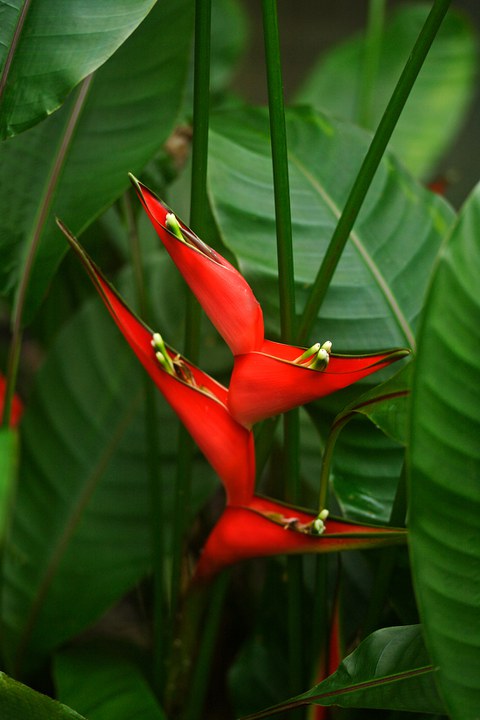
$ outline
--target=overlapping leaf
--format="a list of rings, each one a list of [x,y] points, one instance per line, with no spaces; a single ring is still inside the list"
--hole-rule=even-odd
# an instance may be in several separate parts
[[[8,526],[8,522],[10,515],[12,504],[16,472],[18,448],[16,431],[6,428],[1,428],[0,431],[0,548],[2,547]]]
[[[373,708],[432,713],[444,713],[444,706],[437,692],[434,677],[435,672],[427,654],[419,626],[385,628],[377,631],[364,640],[356,650],[344,660],[334,674],[307,692],[288,701],[263,712],[256,713],[248,716],[250,720],[267,717],[286,710],[312,703],[324,706],[334,706],[354,708]]]
[[[402,161],[415,174],[424,177],[431,173],[439,157],[455,137],[473,94],[477,56],[477,39],[467,19],[458,12],[450,11],[446,17],[422,69],[392,138],[392,147]],[[400,8],[386,27],[381,40],[380,54],[372,84],[366,88],[363,79],[366,47],[363,38],[359,37],[338,46],[320,61],[307,80],[297,97],[297,101],[309,103],[342,118],[365,123],[371,130],[376,128],[428,13],[432,5],[416,4]],[[360,109],[366,100],[361,96],[362,90],[370,92],[367,106]]]
[[[12,532],[6,550],[3,602],[4,646],[9,666],[22,669],[34,667],[62,642],[96,619],[147,572],[150,563],[149,496],[146,474],[146,456],[141,369],[107,313],[95,302],[88,305],[62,331],[37,378],[35,391],[22,422],[22,461],[19,469],[20,481]],[[160,415],[162,480],[165,516],[158,519],[159,527],[168,527],[170,521],[176,423],[164,407]],[[196,475],[192,500],[192,512],[196,511],[211,489],[214,478],[209,468],[201,464],[203,475]],[[154,278],[161,283],[158,264]]]
[[[151,688],[148,684],[139,667],[127,654],[121,646],[110,643],[109,647],[92,642],[80,648],[74,648],[57,655],[54,662],[54,673],[59,699],[82,712],[90,720],[130,720],[134,718],[149,720],[165,720],[166,716],[159,706]]]
[[[20,718],[35,718],[35,720],[85,720],[82,716],[61,703],[57,702],[46,696],[9,677],[3,673],[0,673],[0,712],[3,720],[20,720]]]
[[[413,346],[416,326],[432,264],[441,241],[453,220],[453,213],[442,199],[422,188],[388,156],[381,165],[334,277],[315,329],[315,339],[332,339],[334,351],[358,351],[397,346]],[[209,184],[211,203],[224,241],[237,257],[266,313],[269,325],[277,317],[276,256],[275,224],[269,132],[266,114],[259,110],[220,113],[212,118],[211,149]],[[288,112],[287,123],[294,244],[295,273],[299,313],[304,302],[305,291],[312,283],[370,140],[368,133],[308,109]]]
[[[453,212],[443,200],[420,187],[391,157],[387,156],[382,162],[320,312],[311,340],[332,340],[334,351],[358,351],[415,344],[415,333],[432,264],[439,246],[454,218]],[[267,117],[261,110],[249,110],[218,114],[213,118],[209,180],[211,203],[224,241],[234,252],[263,307],[269,334],[277,333],[278,303],[274,208],[270,148]],[[307,289],[312,283],[369,142],[368,134],[346,123],[335,121],[322,114],[303,109],[289,112],[287,121],[293,225],[297,312],[303,307]],[[340,440],[341,450],[333,463],[336,487],[345,509],[357,519],[384,521],[388,519],[403,460],[403,450],[366,424],[360,431],[346,428]],[[343,394],[340,406],[322,402],[322,412],[325,420],[325,406],[333,407],[331,420],[348,401]],[[360,392],[357,384],[351,391]]]
[[[57,109],[70,91],[76,84],[106,61],[135,29],[152,7],[154,0],[104,0],[100,3],[96,0],[70,0],[66,3],[61,0],[24,0],[14,3],[1,0],[0,13],[2,20],[0,27],[0,138],[17,134],[30,127]]]
[[[424,619],[426,640],[433,660],[439,667],[438,676],[450,716],[456,720],[472,720],[477,717],[480,704],[480,679],[478,671],[480,648],[480,617],[479,613],[480,579],[480,308],[478,285],[480,274],[480,187],[477,187],[467,203],[451,236],[441,253],[427,300],[419,340],[419,349],[412,391],[410,501],[410,528],[413,577],[421,615]]]
[[[0,151],[0,285],[2,295],[15,296],[33,244],[40,242],[29,286],[25,319],[29,320],[38,305],[67,247],[54,221],[55,214],[60,216],[77,235],[128,186],[127,171],[137,171],[155,154],[171,131],[181,104],[190,50],[193,5],[186,0],[175,0],[169,3],[158,3],[147,19],[110,60],[75,92],[61,110],[36,127],[3,145]],[[176,27],[176,41],[159,42],[165,27]]]

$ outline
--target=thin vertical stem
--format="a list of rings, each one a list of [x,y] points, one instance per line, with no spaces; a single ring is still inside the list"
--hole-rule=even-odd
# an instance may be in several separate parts
[[[295,292],[291,213],[286,128],[277,9],[276,0],[262,0],[263,20],[272,156],[276,224],[281,336],[284,342],[291,342],[294,336],[295,320]],[[303,659],[302,636],[302,609],[301,604],[302,582],[302,570],[301,559],[288,557],[288,614],[289,674],[292,692],[296,692],[302,687],[302,663]],[[284,416],[284,445],[286,497],[295,503],[299,497],[299,410],[294,410]]]
[[[196,0],[195,21],[193,115],[192,170],[190,225],[201,236],[205,233],[207,222],[207,172],[209,113],[211,0]],[[172,621],[175,622],[181,583],[181,571],[185,525],[189,510],[190,487],[193,463],[193,442],[183,427],[179,430],[178,451],[178,463],[175,507],[173,521],[172,581],[171,588]],[[185,354],[194,362],[198,362],[200,340],[201,310],[194,297],[188,292],[186,309]]]
[[[291,212],[285,114],[280,57],[280,48],[276,0],[262,0],[267,79],[274,187],[280,305],[281,334],[284,342],[292,342],[294,333],[295,309],[294,265],[293,256]]]
[[[144,374],[144,408],[148,479],[150,496],[150,512],[153,588],[153,670],[155,691],[160,697],[164,685],[165,675],[165,619],[167,615],[167,608],[165,586],[165,540],[163,530],[163,499],[161,489],[161,469],[158,461],[160,446],[159,430],[154,388],[149,377]],[[131,200],[131,194],[129,190],[124,194],[123,205],[127,226],[135,288],[140,315],[148,323],[150,318],[150,309],[146,289],[142,261],[141,245]]]
[[[375,85],[379,67],[385,16],[385,0],[369,0],[369,4],[367,26],[365,36],[364,53],[361,71],[360,84],[358,102],[358,121],[360,125],[366,128],[371,128],[373,121],[373,101]]]
[[[303,314],[298,335],[299,342],[305,341],[313,325],[347,241],[377,169],[416,79],[434,39],[449,7],[451,0],[435,0],[433,6],[421,31],[385,111],[354,183],[319,270]]]
[[[203,634],[198,656],[195,665],[195,670],[189,692],[184,720],[200,720],[204,715],[204,708],[211,668],[220,622],[222,615],[222,610],[230,577],[229,572],[223,572],[216,580],[211,592]]]

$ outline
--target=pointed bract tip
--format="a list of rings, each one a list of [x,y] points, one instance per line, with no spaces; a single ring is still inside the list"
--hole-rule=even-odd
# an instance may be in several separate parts
[[[129,172],[128,175],[128,177],[130,181],[134,187],[139,188],[140,184],[140,181],[133,175],[134,174]]]

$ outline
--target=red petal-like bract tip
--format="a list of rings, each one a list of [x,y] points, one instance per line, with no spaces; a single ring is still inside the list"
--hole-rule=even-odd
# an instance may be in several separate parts
[[[236,357],[229,387],[228,404],[231,413],[236,420],[247,427],[261,420],[284,412],[340,390],[381,369],[393,362],[408,355],[408,350],[392,350],[376,354],[352,356],[331,355],[327,368],[323,370],[315,370],[291,362],[302,354],[303,348],[265,341],[261,352],[254,352]]]
[[[19,424],[23,411],[23,404],[19,397],[15,394],[12,400],[10,418],[10,427],[15,427]],[[1,373],[0,376],[0,419],[3,414],[5,393],[7,384],[6,379]]]
[[[260,306],[247,282],[235,267],[202,241],[178,218],[177,218],[187,242],[180,241],[166,226],[166,215],[171,211],[148,188],[131,176],[133,184],[142,203],[163,244],[207,315],[227,344],[234,355],[251,352],[261,347],[264,335],[263,314]]]
[[[251,558],[287,554],[321,553],[364,548],[405,542],[407,531],[357,524],[343,520],[329,519],[325,521],[325,533],[318,536],[299,531],[296,527],[300,523],[309,523],[316,519],[317,515],[267,499],[254,496],[247,507],[227,507],[209,535],[200,557],[194,577],[194,583],[200,583],[209,580],[222,569],[234,563]]]
[[[253,492],[255,479],[255,459],[253,434],[233,420],[226,406],[228,392],[222,385],[183,358],[182,361],[195,381],[194,385],[168,373],[157,360],[151,342],[153,333],[132,312],[70,232],[59,221],[59,225],[82,262],[111,315],[128,343],[152,379],[187,429],[225,486],[228,502],[242,504],[249,501]],[[178,354],[168,349],[173,360]]]

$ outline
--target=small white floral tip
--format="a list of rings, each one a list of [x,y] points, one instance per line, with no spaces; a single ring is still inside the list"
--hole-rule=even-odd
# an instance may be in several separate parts
[[[319,371],[323,370],[328,366],[330,354],[332,347],[332,341],[327,341],[322,344],[316,343],[304,351],[305,352],[293,361],[294,364],[298,364],[311,369]]]
[[[165,220],[166,228],[172,232],[179,240],[185,241],[180,225],[174,213],[167,213]]]
[[[154,333],[152,337],[151,344],[155,351],[155,355],[158,361],[163,368],[170,374],[175,374],[174,364],[165,346],[162,336],[158,333]]]

